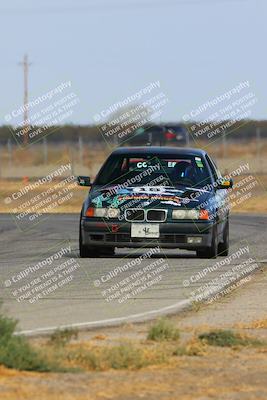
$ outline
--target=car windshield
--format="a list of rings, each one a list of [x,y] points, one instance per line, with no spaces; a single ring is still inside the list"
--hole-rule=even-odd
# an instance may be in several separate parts
[[[207,184],[211,183],[210,174],[205,162],[201,157],[193,155],[175,154],[174,156],[168,155],[141,156],[125,155],[114,155],[109,158],[104,165],[94,183],[96,185],[111,185],[126,184],[130,186],[140,186],[144,185],[159,186],[169,186],[202,187]]]

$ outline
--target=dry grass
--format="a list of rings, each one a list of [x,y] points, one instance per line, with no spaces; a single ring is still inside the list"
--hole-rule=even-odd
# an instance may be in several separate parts
[[[88,371],[106,371],[111,369],[116,370],[121,370],[125,369],[130,370],[137,370],[149,366],[168,363],[169,351],[160,347],[151,347],[130,342],[131,341],[126,341],[114,346],[96,346],[84,343],[68,347],[63,360],[62,361],[65,367],[79,368]]]
[[[187,343],[182,346],[177,347],[173,353],[174,356],[191,356],[189,357],[196,356],[204,356],[208,354],[208,349],[206,345],[203,341],[201,341],[195,336],[194,335]]]
[[[241,329],[237,332],[233,330],[199,329],[197,334],[195,329],[180,331],[173,320],[164,317],[148,327],[147,332],[142,333],[147,338],[126,339],[122,337],[112,341],[107,341],[105,336],[93,335],[91,339],[81,340],[76,330],[71,329],[57,330],[47,339],[28,341],[27,345],[36,357],[41,355],[45,356],[46,363],[57,367],[50,370],[63,371],[98,371],[121,370],[137,370],[160,365],[165,368],[177,362],[177,357],[209,357],[211,346],[228,347],[241,351],[241,347],[252,348],[256,351],[260,349],[267,354],[267,344],[264,340],[251,336],[247,336]],[[34,364],[28,369],[28,362],[29,356],[22,352],[19,369],[35,370]],[[22,338],[16,336],[15,339],[22,339],[23,343],[27,342]],[[37,371],[43,371],[37,363]],[[14,363],[6,366],[16,368]],[[100,337],[102,343],[97,343]],[[3,321],[12,321],[7,318]]]
[[[62,374],[30,372],[19,372],[0,367],[1,400],[31,400],[37,398],[41,400],[85,400],[124,399],[135,400],[139,395],[146,399],[161,400],[161,399],[172,400],[179,398],[187,400],[210,398],[220,400],[224,398],[246,400],[251,399],[266,400],[267,348],[249,347],[240,347],[234,350],[230,348],[208,346],[194,336],[178,345],[173,342],[158,342],[152,343],[145,340],[136,342],[124,342],[115,346],[96,346],[89,341],[67,344],[61,357],[67,367],[81,368],[85,373],[72,373]],[[45,345],[46,353],[55,352],[55,348]],[[61,346],[58,351],[62,351]]]
[[[147,337],[148,340],[157,341],[167,341],[178,340],[180,337],[180,333],[179,331],[172,322],[165,318],[164,319],[162,318],[157,321],[150,327],[148,332]]]
[[[3,149],[1,157],[1,176],[20,176],[20,180],[0,179],[0,212],[12,213],[12,209],[3,200],[12,193],[24,188],[27,183],[23,182],[23,176],[44,176],[54,170],[64,159],[64,163],[68,163],[72,162],[74,165],[74,174],[88,175],[93,178],[110,152],[110,149],[100,149],[85,148],[81,161],[77,147],[72,149],[66,146],[49,146],[49,157],[45,166],[42,159],[42,147],[37,145],[26,150],[22,150],[18,148],[14,148],[12,165],[9,164],[7,151]],[[211,144],[206,150],[217,159],[219,167],[222,171],[228,168],[237,168],[240,162],[249,161],[251,170],[260,169],[262,173],[265,167],[265,174],[259,174],[252,172],[257,183],[251,190],[251,197],[240,202],[233,207],[233,212],[248,213],[267,213],[267,200],[266,196],[267,180],[267,164],[264,168],[267,152],[267,141],[263,141],[261,148],[261,160],[256,159],[257,151],[257,147],[255,142],[240,144],[229,145],[227,151],[227,157],[224,161],[221,157],[222,153],[222,148],[220,144]],[[70,199],[53,208],[50,212],[55,213],[79,213],[84,199],[87,193],[87,189],[76,186],[71,190],[72,194]],[[55,186],[56,182],[48,184],[44,184],[30,193],[29,197],[33,197],[42,193]],[[235,183],[239,182],[244,176],[233,179]],[[39,178],[34,178],[31,181],[33,182]]]
[[[102,163],[110,152],[110,149],[93,148],[85,145],[82,155],[82,159],[77,145],[69,144],[68,145],[62,144],[48,145],[47,150],[47,160],[44,159],[43,145],[35,144],[27,149],[23,149],[13,145],[12,152],[12,159],[10,163],[10,156],[6,147],[3,147],[1,153],[2,167],[6,167],[11,165],[17,168],[35,166],[44,166],[46,162],[49,165],[55,165],[63,158],[70,160],[75,164],[83,164],[85,168],[90,170],[94,164]]]
[[[232,212],[247,213],[267,213],[267,197],[266,193],[267,181],[267,174],[258,178],[257,177],[259,184],[251,190],[252,195],[251,198],[243,200],[232,208]],[[72,193],[72,197],[49,211],[51,213],[79,213],[84,199],[88,192],[88,188],[79,187],[78,185],[74,184],[70,191]],[[12,193],[17,192],[25,187],[28,184],[21,181],[0,180],[0,196],[1,200],[0,205],[0,213],[7,213],[12,212],[12,208],[7,204],[5,204],[4,199]],[[56,183],[44,184],[33,191],[31,191],[27,198],[32,198],[54,187],[59,182],[54,182]],[[25,199],[22,201],[26,201],[26,197]]]
[[[23,189],[29,183],[21,181],[0,180],[0,196],[1,200],[0,205],[0,213],[12,213],[13,208],[24,203],[28,200],[35,198],[37,196],[50,190],[54,190],[55,194],[59,192],[55,187],[59,182],[45,183],[31,191],[26,195],[24,196],[22,201],[19,200],[15,202],[14,206],[5,203],[4,198],[9,197],[12,193],[16,193]],[[54,207],[49,210],[49,213],[79,213],[81,209],[84,199],[88,192],[88,188],[83,188],[79,186],[74,183],[68,191],[71,194],[71,198]],[[45,196],[41,198],[47,199],[49,196]],[[39,210],[42,211],[42,208]]]
[[[249,323],[243,324],[245,323],[237,323],[235,326],[236,328],[241,329],[267,329],[267,319],[259,319],[254,321],[253,321]]]
[[[226,154],[227,158],[245,159],[257,156],[258,152],[258,148],[256,140],[252,140],[248,142],[234,142],[227,139],[228,144],[226,146]],[[223,149],[223,144],[218,141],[217,142],[204,144],[203,145],[208,152],[216,159],[220,159],[223,153],[224,147]],[[260,149],[260,155],[267,155],[267,141],[262,139]]]
[[[263,346],[267,344],[263,342],[256,338],[250,337],[243,334],[233,332],[232,330],[223,330],[214,330],[207,332],[202,333],[197,337],[204,343],[210,346],[227,347],[236,348],[241,346],[248,347],[257,347]]]

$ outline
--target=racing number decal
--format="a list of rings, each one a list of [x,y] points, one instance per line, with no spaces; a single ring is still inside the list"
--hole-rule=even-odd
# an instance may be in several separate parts
[[[147,162],[145,161],[141,162],[138,162],[137,165],[138,168],[147,168]]]

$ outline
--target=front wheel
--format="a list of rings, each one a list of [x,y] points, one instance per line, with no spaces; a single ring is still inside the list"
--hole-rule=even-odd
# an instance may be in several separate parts
[[[93,248],[85,246],[81,244],[80,243],[79,253],[81,258],[95,258],[99,256],[99,254],[97,250]]]
[[[80,241],[79,248],[80,258],[96,258],[100,256],[109,257],[113,256],[115,253],[115,248],[111,247],[103,248],[100,249],[96,247],[90,246],[84,246]]]
[[[212,243],[210,247],[206,247],[205,249],[198,250],[196,251],[197,257],[202,258],[209,258],[207,259],[213,258],[217,258],[218,252],[218,241],[217,230],[217,226],[216,224],[213,228],[212,239]]]
[[[227,219],[223,234],[223,242],[218,244],[218,255],[221,256],[228,256],[229,252],[229,220],[227,217]]]
[[[82,240],[81,226],[80,224],[79,235],[79,250],[80,258],[94,258],[99,256],[99,252],[98,249],[94,248],[95,247],[87,246],[83,245]]]
[[[103,247],[101,250],[101,255],[108,257],[114,256],[115,252],[115,248],[113,247]]]

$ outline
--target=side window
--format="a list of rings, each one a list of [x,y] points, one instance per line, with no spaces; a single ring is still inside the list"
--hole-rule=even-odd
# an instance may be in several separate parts
[[[211,170],[214,180],[217,181],[217,179],[221,177],[221,175],[215,164],[212,160],[208,155],[206,155],[206,159]]]
[[[129,167],[129,160],[128,158],[124,158],[121,166],[121,172],[125,173],[126,172],[128,171]]]
[[[220,171],[217,166],[215,162],[212,158],[210,158],[212,163],[213,163],[213,164],[215,168],[216,173],[219,179],[222,178],[221,172]]]

